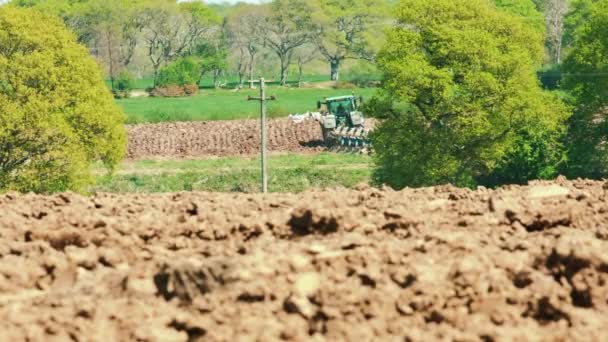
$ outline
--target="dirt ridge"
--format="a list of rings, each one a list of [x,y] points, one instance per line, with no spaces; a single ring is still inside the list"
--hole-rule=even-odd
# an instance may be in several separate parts
[[[219,121],[181,122],[149,124],[140,124],[127,126],[128,141],[127,158],[136,159],[159,157],[181,158],[188,157],[242,155],[258,154],[260,141],[258,120],[227,120]],[[306,121],[297,123],[286,119],[269,119],[268,124],[268,150],[272,152],[313,152],[322,150],[322,134],[319,124],[313,121]]]

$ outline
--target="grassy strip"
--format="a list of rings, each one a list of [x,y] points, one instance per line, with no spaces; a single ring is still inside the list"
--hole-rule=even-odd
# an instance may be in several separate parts
[[[127,114],[127,122],[131,124],[150,122],[222,120],[241,119],[250,119],[259,117],[259,105],[255,102],[246,100],[248,95],[257,96],[258,90],[243,90],[239,91],[225,90],[202,90],[200,94],[192,97],[182,98],[133,98],[116,101]],[[351,94],[353,90],[347,89],[306,89],[275,87],[269,87],[268,94],[277,96],[277,101],[269,101],[268,106],[268,117],[281,117],[289,114],[308,111],[316,109],[316,102],[325,97]],[[368,98],[375,92],[375,88],[359,88],[354,90],[356,95]]]
[[[157,161],[153,160],[123,163],[115,176],[99,175],[97,185],[91,191],[116,192],[147,192],[205,191],[258,193],[260,186],[259,158],[244,158],[230,157],[198,160]],[[304,155],[292,154],[270,156],[269,161],[269,192],[300,192],[312,188],[317,189],[343,187],[350,188],[359,183],[370,181],[370,157],[352,154],[322,153],[314,155]]]

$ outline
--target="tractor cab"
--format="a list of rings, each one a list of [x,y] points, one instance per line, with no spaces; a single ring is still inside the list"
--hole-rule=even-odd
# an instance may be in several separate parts
[[[358,106],[361,102],[361,98],[357,99],[354,95],[348,95],[346,96],[342,96],[327,98],[317,103],[317,106],[324,118],[323,123],[324,128],[329,129],[340,127],[348,127],[350,128],[363,125],[364,121],[362,113],[358,110]]]

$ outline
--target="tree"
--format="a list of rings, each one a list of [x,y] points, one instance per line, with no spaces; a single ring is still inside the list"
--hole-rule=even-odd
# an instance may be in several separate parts
[[[231,40],[234,48],[237,54],[237,69],[239,76],[239,87],[243,86],[243,75],[246,74],[249,80],[253,80],[256,60],[258,54],[262,48],[264,43],[264,28],[265,8],[258,6],[246,5],[240,7],[228,17],[228,24]],[[254,83],[250,83],[251,89]]]
[[[305,0],[274,0],[271,4],[271,14],[265,18],[264,34],[265,36],[265,45],[269,48],[276,54],[280,61],[280,84],[285,86],[287,78],[287,73],[288,69],[291,64],[295,49],[309,42],[316,33],[316,27],[313,23],[311,14],[312,9]]]
[[[304,66],[309,63],[318,58],[319,53],[318,49],[314,46],[310,46],[304,45],[304,46],[296,50],[295,55],[296,62],[298,70],[298,87],[301,88],[302,86]]]
[[[202,43],[196,46],[193,53],[194,58],[198,61],[199,73],[198,84],[200,85],[205,74],[212,73],[213,79],[213,84],[214,88],[219,88],[220,86],[219,78],[227,66],[227,55],[228,53],[226,45],[226,40],[222,37],[221,37]]]
[[[575,111],[570,120],[570,127],[567,142],[569,146],[569,158],[566,170],[567,175],[574,177],[585,177],[598,178],[605,177],[608,173],[608,151],[606,147],[606,138],[608,134],[608,121],[606,121],[608,106],[608,0],[582,1],[575,4],[578,12],[572,12],[571,22],[577,22],[570,35],[571,45],[567,56],[564,62],[564,68],[566,73],[565,82],[566,87],[575,98]]]
[[[62,18],[64,22],[76,35],[79,42],[88,46],[92,54],[104,65],[111,82],[112,89],[115,89],[115,82],[118,75],[132,62],[139,39],[138,35],[142,28],[139,12],[141,4],[136,1],[108,0],[104,1],[92,0],[79,1],[63,0],[19,0],[11,3],[15,6],[22,7],[31,7],[44,12],[52,13]]]
[[[31,9],[19,9],[8,6],[0,8],[0,189],[39,192],[74,190],[82,190],[93,181],[89,172],[92,162],[101,159],[110,170],[122,159],[125,150],[126,136],[123,126],[124,116],[115,104],[109,91],[104,85],[99,68],[85,48],[77,44],[75,38],[58,19]]]
[[[565,26],[564,23],[566,15],[569,10],[569,0],[547,0],[545,7],[546,34],[547,44],[549,49],[552,62],[559,64],[562,62],[563,39]]]
[[[10,0],[9,5],[18,7],[27,8],[34,8],[42,12],[56,15],[60,17],[65,20],[68,18],[73,6],[77,2],[70,0]]]
[[[178,4],[161,0],[155,2],[143,10],[144,22],[144,38],[147,44],[148,56],[153,68],[155,86],[160,66],[178,57],[191,54],[193,49],[206,34],[210,34],[213,28],[220,24],[220,18],[201,2],[185,2]]]
[[[545,30],[545,20],[542,11],[540,11],[533,0],[494,0],[497,9],[521,17],[527,25],[533,27],[543,34]]]
[[[601,0],[569,0],[569,7],[570,9],[566,16],[564,23],[564,29],[563,44],[566,49],[573,43],[575,32],[578,28],[587,22],[590,18],[592,12],[591,7],[597,2]]]
[[[112,89],[115,90],[117,76],[126,69],[133,59],[139,39],[138,35],[143,27],[140,15],[140,8],[133,3],[120,0],[107,0],[105,1],[90,1],[79,3],[75,5],[66,20],[66,24],[74,30],[79,37],[79,41],[89,46],[92,53],[105,67],[111,82]]]
[[[382,41],[383,31],[382,21],[386,19],[387,6],[385,0],[319,0],[318,16],[314,19],[319,21],[320,33],[314,37],[321,54],[330,64],[330,74],[331,80],[338,80],[340,66],[345,59],[358,59],[373,60],[377,49]]]
[[[192,58],[186,57],[182,57],[164,66],[159,72],[158,80],[157,82],[159,87],[176,86],[182,86],[196,84],[200,74],[200,68],[196,61]]]
[[[559,143],[567,115],[566,107],[557,99],[540,88],[535,73],[543,58],[543,38],[541,33],[531,27],[520,17],[496,10],[489,0],[403,0],[397,11],[398,24],[389,32],[386,44],[378,57],[379,67],[385,76],[383,97],[374,100],[366,107],[386,119],[374,132],[373,139],[377,168],[375,174],[376,180],[396,187],[419,186],[448,182],[463,186],[473,186],[480,183],[493,185],[505,181],[497,171],[523,167],[521,182],[528,178],[548,177],[564,156]],[[535,137],[533,144],[526,141],[525,136]],[[538,151],[531,153],[522,153],[527,149]]]

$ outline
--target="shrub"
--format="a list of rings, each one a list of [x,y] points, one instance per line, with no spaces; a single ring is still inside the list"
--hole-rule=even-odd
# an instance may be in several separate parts
[[[75,38],[58,19],[31,9],[20,9],[4,6],[0,8],[0,57],[0,158],[0,190],[47,192],[71,190],[82,191],[94,180],[89,171],[94,161],[101,160],[111,171],[125,153],[126,135],[123,127],[124,115],[114,102],[110,92],[104,83],[98,65],[90,56],[86,48],[78,44]]]
[[[184,85],[183,88],[185,95],[192,96],[197,94],[199,89],[197,84],[187,84],[189,85]]]
[[[154,90],[151,92],[151,96],[171,97],[176,97],[191,96],[197,94],[198,90],[197,82],[200,75],[200,64],[193,59],[188,57],[184,57],[179,59],[160,70]]]
[[[348,74],[348,78],[350,82],[360,87],[375,86],[377,85],[379,79],[381,78],[378,70],[373,64],[368,62],[361,61],[349,69]]]
[[[130,97],[131,92],[134,86],[134,79],[128,71],[122,71],[118,76],[115,81],[115,86],[113,91],[115,98],[126,98]]]
[[[540,70],[537,74],[540,81],[543,87],[548,90],[554,90],[560,88],[560,83],[562,79],[562,74],[561,65],[557,64],[546,65],[542,70]]]
[[[191,58],[185,57],[177,60],[169,64],[160,70],[159,73],[156,84],[157,87],[182,86],[191,85],[197,83],[200,73],[200,65]]]
[[[180,97],[185,96],[185,92],[183,88],[183,87],[175,85],[170,85],[162,87],[157,87],[151,92],[151,96],[162,97]]]
[[[190,85],[179,86],[177,85],[170,85],[163,87],[159,87],[155,88],[150,92],[151,96],[162,97],[177,97],[192,96],[197,94],[198,90],[198,87],[195,83]]]
[[[358,86],[354,84],[346,81],[337,81],[334,86],[333,88],[336,89],[356,89],[357,87]]]

